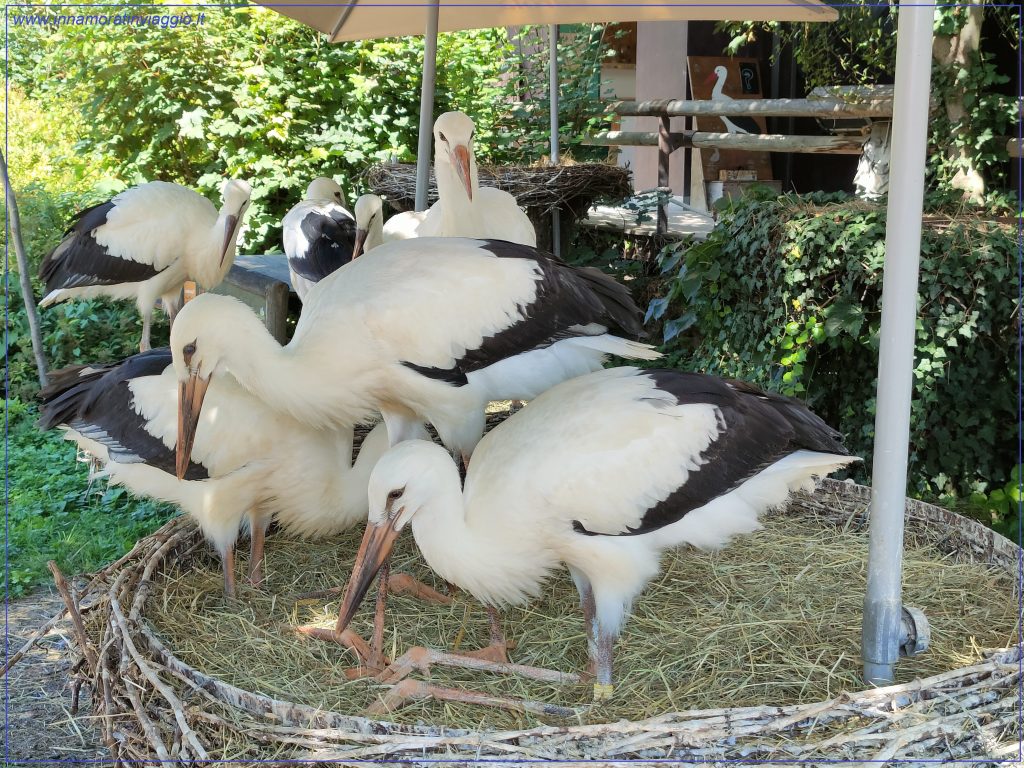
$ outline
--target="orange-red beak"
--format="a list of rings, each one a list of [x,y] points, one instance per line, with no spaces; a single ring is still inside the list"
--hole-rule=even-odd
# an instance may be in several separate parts
[[[336,631],[340,633],[347,627],[361,604],[380,569],[389,556],[398,533],[389,521],[378,524],[369,523],[367,527],[358,551],[340,611]]]
[[[179,480],[183,479],[188,469],[203,401],[209,385],[209,379],[204,379],[197,373],[190,373],[189,378],[179,384],[178,413],[178,432],[176,448],[176,475]]]
[[[233,243],[235,242],[236,232],[239,220],[237,216],[230,215],[226,216],[224,238],[220,261],[220,265],[223,266],[224,260],[228,251]]]
[[[362,255],[363,249],[368,233],[367,229],[356,229],[355,236],[355,240],[353,245],[352,256],[353,260]]]
[[[705,84],[713,84],[717,82],[718,76],[716,72],[712,71],[709,76],[705,80]]]
[[[456,145],[452,151],[454,162],[456,172],[464,186],[469,199],[471,202],[473,197],[470,165],[470,157],[468,147],[461,145]]]

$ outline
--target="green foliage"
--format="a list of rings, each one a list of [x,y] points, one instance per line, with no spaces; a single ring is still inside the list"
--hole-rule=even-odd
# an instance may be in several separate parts
[[[86,137],[107,170],[130,185],[155,178],[187,184],[216,200],[224,176],[242,176],[253,181],[254,192],[242,249],[253,253],[280,249],[280,219],[316,175],[332,175],[351,199],[363,191],[359,176],[370,163],[391,159],[413,161],[416,154],[423,38],[388,39],[328,45],[318,32],[263,7],[206,8],[205,23],[169,30],[154,28],[125,29],[112,26],[67,27],[59,29],[19,28],[12,36],[12,79],[36,99],[77,94],[89,132]],[[461,108],[477,121],[478,158],[485,162],[533,162],[546,151],[548,130],[546,66],[537,66],[537,56],[517,60],[504,29],[447,33],[439,38],[436,113]],[[600,28],[583,25],[563,42],[562,122],[569,147],[599,110],[595,106],[600,59],[608,50]]]
[[[648,322],[661,321],[669,361],[687,368],[748,379],[782,392],[805,398],[826,421],[841,429],[851,450],[865,459],[859,478],[870,472],[886,209],[834,196],[814,195],[766,200],[748,199],[726,208],[708,240],[692,247],[665,248],[660,262],[668,281],[666,293],[650,302]],[[966,497],[1004,487],[1015,462],[1016,406],[1014,378],[1018,304],[1013,290],[1017,249],[1012,228],[968,215],[935,214],[928,216],[922,239],[920,305],[916,339],[911,445],[911,492],[918,495]]]
[[[36,428],[37,410],[16,400],[8,400],[5,412],[8,430],[9,479],[9,595],[15,597],[50,578],[45,563],[53,558],[65,572],[74,573],[94,570],[127,551],[138,538],[153,531],[171,516],[173,510],[166,505],[131,498],[123,488],[106,487],[105,481],[99,480],[90,488],[87,481],[88,469],[84,463],[75,461],[75,447],[63,440],[57,431],[43,433]]]

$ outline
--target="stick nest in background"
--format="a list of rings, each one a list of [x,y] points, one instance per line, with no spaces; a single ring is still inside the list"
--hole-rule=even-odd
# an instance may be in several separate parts
[[[545,214],[556,208],[568,209],[575,217],[582,217],[593,203],[599,200],[617,203],[632,195],[629,170],[605,163],[578,163],[564,162],[557,166],[478,166],[479,185],[499,188],[513,195],[520,206],[526,208],[531,215]],[[415,201],[416,165],[389,163],[372,165],[365,173],[365,182],[372,192],[383,197],[398,211],[411,210]],[[431,168],[428,198],[430,205],[437,201],[436,181]]]
[[[1017,641],[1016,546],[974,522],[929,505],[908,501],[905,601],[924,610],[932,623],[932,649],[898,665],[899,685],[858,693],[860,618],[865,573],[867,488],[825,480],[817,494],[797,496],[784,512],[767,517],[764,530],[713,554],[684,549],[665,555],[664,572],[639,599],[616,650],[616,697],[591,707],[587,686],[561,686],[435,667],[432,682],[579,707],[576,722],[542,722],[530,715],[428,701],[400,710],[384,722],[359,716],[382,690],[372,679],[348,681],[342,671],[355,662],[342,648],[297,636],[292,628],[304,623],[334,624],[338,598],[302,598],[301,594],[345,583],[361,531],[314,544],[272,536],[267,540],[268,580],[263,590],[243,589],[234,603],[223,598],[218,563],[190,520],[173,519],[71,600],[85,627],[76,669],[91,691],[104,737],[117,759],[311,760],[427,759],[797,759],[838,758],[852,760],[1010,758],[1018,744],[1016,709],[1020,647],[980,650]],[[587,662],[584,632],[571,580],[553,579],[540,602],[503,614],[515,662],[579,671]],[[385,647],[394,656],[414,644],[476,648],[487,642],[487,615],[463,592],[450,607],[396,597],[390,602]],[[432,577],[407,534],[396,549],[395,566],[431,583]],[[354,628],[368,637],[373,598],[361,610]]]

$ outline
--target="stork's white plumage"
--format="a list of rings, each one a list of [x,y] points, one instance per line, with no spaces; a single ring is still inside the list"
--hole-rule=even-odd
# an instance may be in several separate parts
[[[228,272],[235,257],[237,238],[252,194],[248,182],[229,179],[222,188],[223,205],[219,213],[205,197],[181,185],[167,182],[151,182],[123,191],[109,201],[80,212],[59,245],[42,261],[39,274],[48,291],[40,303],[42,307],[68,299],[104,296],[117,299],[134,299],[143,320],[142,351],[149,349],[152,313],[158,297],[173,321],[182,287],[187,280],[193,280],[207,291],[217,286]]]
[[[383,200],[376,194],[364,194],[357,199],[354,208],[354,213],[356,225],[356,243],[353,250],[353,259],[377,247],[385,241],[383,229]]]
[[[223,559],[226,592],[233,592],[233,550],[241,522],[248,518],[254,550],[249,569],[254,582],[259,582],[263,534],[273,517],[285,529],[303,536],[318,537],[333,534],[365,519],[367,508],[366,487],[370,467],[388,446],[384,425],[379,425],[364,439],[357,461],[352,464],[353,430],[316,430],[266,406],[237,385],[230,376],[221,376],[211,385],[189,463],[181,481],[175,477],[178,384],[167,348],[136,355],[118,364],[106,366],[78,366],[56,372],[44,392],[40,427],[64,426],[66,436],[105,464],[103,475],[139,494],[176,504],[193,517]]]
[[[761,391],[745,383],[677,371],[614,368],[577,378],[551,389],[486,435],[474,454],[462,489],[457,468],[445,450],[424,441],[408,441],[385,452],[371,473],[369,523],[339,618],[339,628],[345,628],[399,532],[408,524],[426,561],[439,575],[489,606],[522,604],[537,596],[548,574],[565,565],[580,591],[596,678],[595,697],[611,693],[612,648],[634,600],[659,570],[660,554],[667,548],[688,544],[702,548],[719,548],[737,535],[757,530],[759,513],[784,502],[790,492],[852,461],[836,433],[799,401]]]
[[[356,222],[351,213],[344,208],[342,190],[333,179],[322,177],[311,182],[307,189],[305,199],[289,210],[282,221],[284,250],[287,255],[292,286],[303,303],[311,287],[354,257],[356,245]]]
[[[723,123],[728,133],[749,134],[762,134],[761,128],[754,118],[747,116],[719,116]],[[727,95],[723,91],[728,75],[727,67],[719,65],[708,78],[708,82],[715,82],[711,96],[711,101],[719,101],[732,102],[736,100]]]
[[[505,191],[479,185],[477,166],[473,149],[474,122],[462,112],[448,112],[439,116],[434,125],[434,168],[439,200],[424,214],[401,214],[389,220],[383,229],[386,240],[408,237],[471,237],[500,239],[532,246],[536,246],[536,232],[529,218],[518,205],[514,197]]]
[[[572,267],[526,246],[506,242],[442,238],[423,238],[380,245],[370,258],[355,259],[312,288],[290,343],[282,348],[246,306],[232,298],[204,293],[183,308],[172,328],[171,348],[182,391],[182,438],[178,442],[180,461],[187,460],[189,435],[201,410],[203,393],[212,375],[223,370],[268,405],[315,427],[348,427],[379,412],[385,417],[391,445],[409,437],[423,420],[433,424],[446,445],[468,457],[483,433],[485,408],[499,384],[520,390],[504,397],[530,398],[609,353],[648,360],[661,356],[651,347],[611,335],[609,331],[639,334],[639,311],[624,287],[596,269]],[[495,365],[507,381],[496,383]]]

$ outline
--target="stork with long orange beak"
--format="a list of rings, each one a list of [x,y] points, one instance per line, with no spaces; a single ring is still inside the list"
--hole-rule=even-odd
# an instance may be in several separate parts
[[[532,246],[536,246],[536,232],[529,218],[509,193],[492,187],[479,186],[477,167],[473,147],[476,124],[465,113],[455,111],[442,114],[434,123],[434,167],[439,200],[425,213],[408,212],[392,217],[383,226],[383,240],[387,241],[417,237],[466,237],[499,239]]]

